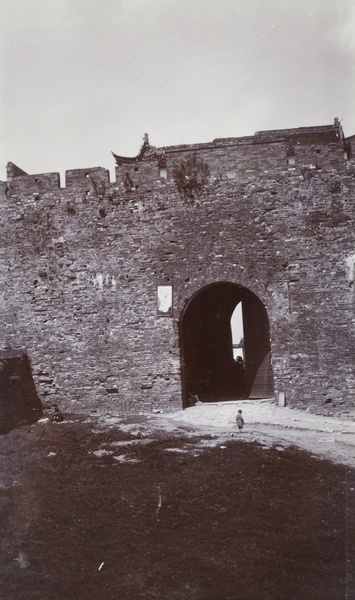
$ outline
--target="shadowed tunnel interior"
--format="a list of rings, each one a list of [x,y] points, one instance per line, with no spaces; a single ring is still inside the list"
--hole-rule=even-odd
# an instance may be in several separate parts
[[[221,282],[203,288],[190,299],[183,313],[180,326],[182,362],[183,400],[184,407],[190,405],[192,397],[197,395],[200,401],[231,400],[246,397],[253,398],[270,397],[273,393],[273,381],[271,363],[269,324],[266,309],[258,297],[249,290],[237,284]],[[231,317],[235,308],[242,301],[243,313],[245,368],[243,386],[239,380],[233,355]]]

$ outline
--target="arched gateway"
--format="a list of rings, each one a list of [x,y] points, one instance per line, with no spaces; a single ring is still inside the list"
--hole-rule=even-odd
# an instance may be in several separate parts
[[[116,156],[116,178],[111,182],[108,169],[100,167],[67,170],[62,187],[58,173],[27,174],[11,162],[7,167],[7,182],[0,182],[0,359],[21,357],[25,348],[39,399],[68,411],[149,412],[153,410],[176,411],[193,393],[205,401],[245,396],[252,398],[271,396],[274,382],[278,403],[293,406],[339,407],[353,411],[355,394],[354,361],[354,303],[355,135],[345,138],[338,121],[327,125],[257,132],[254,136],[218,138],[209,142],[156,148],[145,136],[141,151],[134,157]],[[3,383],[11,394],[26,390],[12,371]],[[233,356],[245,359],[234,364]],[[270,338],[272,350],[272,377],[270,354]]]
[[[183,406],[189,406],[192,397],[197,395],[199,400],[204,402],[230,400],[241,398],[265,398],[273,395],[273,380],[271,362],[269,323],[266,309],[258,297],[248,289],[234,283],[220,282],[206,286],[193,295],[183,310],[180,323],[180,343],[182,362]],[[244,339],[244,369],[238,369],[233,357],[233,349],[231,325],[231,317],[238,303],[242,303]]]

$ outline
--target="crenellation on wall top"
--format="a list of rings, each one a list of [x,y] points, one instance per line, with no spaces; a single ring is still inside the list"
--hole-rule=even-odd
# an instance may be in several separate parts
[[[110,184],[110,175],[109,170],[102,167],[92,167],[90,168],[82,169],[77,169],[67,170],[65,173],[65,187],[69,188],[78,186],[81,187],[87,185],[90,187],[90,182],[97,184]]]
[[[254,159],[265,159],[266,168],[284,168],[284,165],[290,165],[296,149],[306,154],[305,159],[309,159],[309,151],[321,152],[311,147],[316,145],[323,149],[329,147],[330,151],[340,155],[343,151],[349,159],[355,150],[355,136],[345,138],[339,119],[335,119],[333,124],[329,125],[276,130],[258,131],[252,136],[216,138],[212,142],[159,147],[151,146],[146,133],[139,153],[134,157],[124,157],[112,153],[116,162],[116,182],[122,184],[128,173],[132,179],[131,171],[137,171],[144,167],[142,175],[134,175],[135,179],[147,178],[155,178],[154,173],[149,170],[155,162],[158,169],[165,167],[167,158],[171,156],[173,163],[176,157],[192,153],[213,154],[214,167],[218,170],[218,163],[224,164],[226,160],[226,153],[235,149],[228,157],[228,169],[233,169],[232,161],[239,165],[241,161],[240,153],[246,149]],[[101,196],[110,185],[110,174],[108,169],[101,167],[89,167],[91,168],[70,169],[65,172],[65,182],[64,189],[76,191],[80,190],[90,196]],[[10,161],[7,166],[7,182],[20,191],[35,191],[37,185],[39,192],[61,187],[59,172],[30,175]],[[279,153],[278,163],[270,163],[270,152]],[[249,159],[244,155],[244,162]]]
[[[42,173],[29,175],[17,167],[16,170],[11,169],[7,181],[10,187],[29,192],[49,191],[53,189],[60,188],[60,174],[57,172]]]

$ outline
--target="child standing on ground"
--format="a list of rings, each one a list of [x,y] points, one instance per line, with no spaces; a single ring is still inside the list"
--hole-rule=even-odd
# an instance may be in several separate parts
[[[239,409],[236,417],[236,421],[239,431],[242,431],[244,424],[244,420],[242,414],[242,410]]]

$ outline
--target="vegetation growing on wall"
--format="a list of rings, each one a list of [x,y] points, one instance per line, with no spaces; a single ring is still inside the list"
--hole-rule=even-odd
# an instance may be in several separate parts
[[[36,253],[40,253],[47,248],[53,236],[54,228],[53,219],[50,211],[38,206],[28,206],[23,216],[22,221],[23,232],[25,236],[30,242],[33,249]]]
[[[183,160],[173,168],[173,175],[176,186],[179,193],[185,200],[192,201],[197,197],[204,193],[208,184],[210,173],[209,165],[203,160],[197,158],[196,154],[193,155]]]

